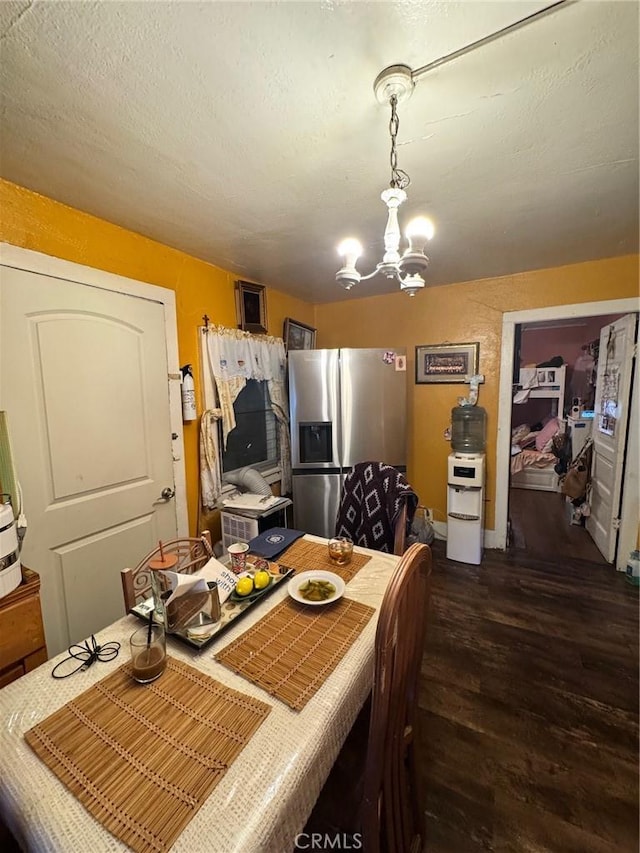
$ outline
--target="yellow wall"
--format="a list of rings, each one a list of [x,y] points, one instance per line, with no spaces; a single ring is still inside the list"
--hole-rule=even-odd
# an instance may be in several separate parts
[[[455,385],[414,385],[414,346],[443,342],[480,341],[480,371],[487,379],[480,391],[480,402],[488,411],[487,463],[488,467],[486,527],[494,528],[496,440],[502,319],[503,312],[634,296],[638,295],[638,255],[634,255],[428,289],[412,300],[400,292],[378,297],[361,298],[314,306],[273,289],[267,291],[268,333],[280,336],[286,315],[318,328],[317,346],[405,347],[408,355],[409,446],[408,475],[423,504],[435,508],[437,520],[444,521],[446,505],[446,460],[450,447],[442,435],[450,420],[450,411],[467,387]],[[180,363],[193,363],[197,390],[199,386],[198,326],[206,312],[213,323],[236,326],[233,274],[137,234],[58,203],[0,179],[0,240],[64,259],[172,289],[176,292]],[[196,528],[198,493],[198,428],[196,422],[185,425],[185,454],[191,532]]]
[[[468,385],[415,385],[415,346],[448,342],[480,341],[480,373],[485,375],[478,402],[487,410],[487,453],[486,528],[494,529],[496,451],[500,360],[503,312],[638,296],[638,256],[634,255],[530,272],[498,278],[429,288],[414,298],[398,293],[315,306],[319,346],[387,347],[406,347],[409,392],[408,477],[424,505],[435,509],[435,521],[446,521],[446,466],[450,446],[442,434],[450,422],[451,408],[457,404],[457,396],[468,394]]]
[[[0,241],[173,290],[176,294],[178,338],[180,364],[193,363],[198,400],[200,384],[197,328],[206,312],[212,322],[231,327],[236,327],[234,275],[179,251],[0,179]],[[267,289],[268,333],[281,337],[284,318],[289,316],[313,326],[314,306],[273,289]],[[194,422],[185,424],[184,433],[190,532],[196,531],[198,492],[198,424]]]

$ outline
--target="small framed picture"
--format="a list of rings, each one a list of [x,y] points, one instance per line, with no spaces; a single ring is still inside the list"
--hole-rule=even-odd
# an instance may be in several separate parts
[[[283,330],[283,338],[286,350],[306,350],[315,348],[316,334],[316,329],[303,323],[289,318],[285,318]]]
[[[238,328],[252,333],[267,334],[266,305],[265,286],[242,281],[236,281],[236,306],[238,322]]]
[[[478,374],[479,342],[472,343],[446,344],[417,346],[415,365],[416,375],[415,380],[416,384],[438,383],[467,383],[471,377]]]

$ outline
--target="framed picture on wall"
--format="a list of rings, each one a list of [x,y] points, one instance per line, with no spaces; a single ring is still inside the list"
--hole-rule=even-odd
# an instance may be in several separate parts
[[[469,343],[429,345],[417,346],[416,351],[415,367],[416,373],[415,380],[416,384],[441,383],[467,383],[470,377],[477,374],[478,370],[479,350],[479,342]]]
[[[316,329],[303,323],[289,318],[285,318],[283,330],[283,338],[286,350],[304,350],[315,348],[316,333]]]
[[[238,324],[238,328],[252,333],[267,334],[266,305],[265,286],[242,281],[236,281],[236,305]]]

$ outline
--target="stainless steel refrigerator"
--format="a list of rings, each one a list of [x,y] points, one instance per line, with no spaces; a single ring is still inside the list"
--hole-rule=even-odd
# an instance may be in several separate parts
[[[406,355],[404,349],[321,349],[290,351],[288,355],[294,527],[319,536],[333,536],[344,478],[356,463],[369,460],[383,462],[406,471]]]

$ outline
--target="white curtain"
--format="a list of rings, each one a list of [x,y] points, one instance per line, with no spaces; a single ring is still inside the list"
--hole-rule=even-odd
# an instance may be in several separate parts
[[[285,382],[284,378],[280,380],[269,380],[268,385],[272,408],[278,422],[280,446],[281,488],[281,494],[289,494],[292,488],[291,471],[291,458],[289,424],[288,407]]]
[[[278,423],[280,446],[280,464],[282,475],[281,490],[283,494],[291,490],[291,472],[288,407],[286,388],[286,356],[282,339],[269,336],[258,336],[245,332],[218,326],[209,326],[206,335],[209,366],[214,379],[220,404],[224,449],[229,434],[236,426],[233,404],[249,379],[267,382],[273,410]]]
[[[215,508],[222,489],[221,471],[218,441],[218,432],[217,423],[222,417],[222,412],[220,408],[205,410],[201,416],[200,429],[200,460],[201,494],[202,506],[209,511]]]

